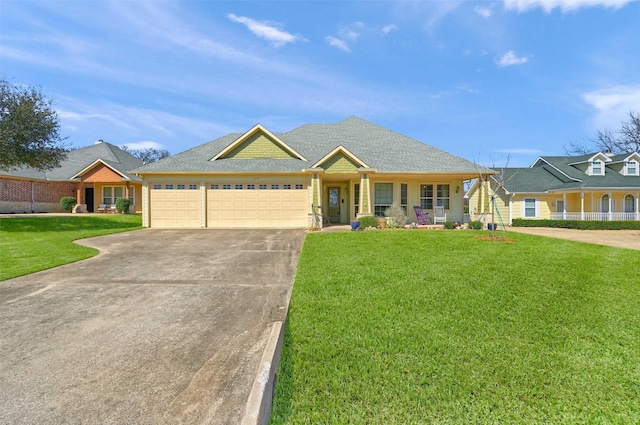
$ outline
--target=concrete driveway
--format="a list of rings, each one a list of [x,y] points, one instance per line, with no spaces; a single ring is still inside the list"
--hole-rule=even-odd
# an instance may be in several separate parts
[[[240,422],[273,322],[284,320],[304,234],[303,230],[158,230],[148,229],[83,240],[82,244],[98,248],[102,253],[94,258],[0,283],[0,424],[236,424]]]

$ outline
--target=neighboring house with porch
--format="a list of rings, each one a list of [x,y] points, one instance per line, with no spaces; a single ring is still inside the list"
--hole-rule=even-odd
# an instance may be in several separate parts
[[[59,167],[46,171],[40,171],[32,168],[24,167],[6,171],[0,169],[0,213],[62,212],[59,202],[62,197],[68,196],[75,197],[83,212],[97,212],[100,204],[113,205],[118,197],[129,198],[131,203],[130,210],[140,212],[142,207],[141,194],[141,178],[128,172],[143,165],[142,161],[114,145],[99,140],[93,145],[68,152],[66,159],[61,162]]]
[[[529,168],[512,168],[496,169],[496,174],[483,179],[477,179],[471,186],[467,193],[472,218],[489,215],[494,212],[494,221],[498,222],[498,213],[504,224],[511,224],[513,218],[571,220],[640,220],[640,152],[616,155],[597,152],[591,154],[576,156],[547,156],[538,158]],[[491,198],[496,201],[492,206]]]
[[[322,227],[324,223],[347,223],[356,216],[369,215],[381,216],[393,202],[404,207],[410,222],[417,220],[412,206],[419,205],[431,214],[436,206],[443,206],[449,221],[462,221],[464,217],[463,182],[477,176],[479,172],[493,173],[466,160],[356,117],[352,117],[335,124],[308,124],[284,133],[274,133],[258,124],[245,133],[232,134],[131,171],[143,178],[143,226],[159,228]]]

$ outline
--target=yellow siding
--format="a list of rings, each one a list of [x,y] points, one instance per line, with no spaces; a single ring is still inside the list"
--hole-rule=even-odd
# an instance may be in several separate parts
[[[325,173],[357,173],[359,165],[350,159],[345,155],[341,153],[335,155],[319,166],[325,169]]]
[[[275,142],[262,133],[257,133],[246,140],[226,155],[225,158],[251,159],[258,158],[273,158],[282,159],[295,158],[279,144]]]

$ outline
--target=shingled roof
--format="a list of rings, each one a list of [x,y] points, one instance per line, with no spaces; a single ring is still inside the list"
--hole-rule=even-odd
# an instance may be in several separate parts
[[[505,189],[511,193],[539,193],[575,189],[595,189],[640,188],[640,176],[625,176],[608,165],[619,163],[633,154],[627,154],[612,156],[610,162],[605,164],[604,170],[605,174],[601,176],[589,175],[575,165],[584,163],[600,153],[595,153],[580,156],[547,156],[538,158],[532,167],[526,168],[516,168],[494,169],[498,174],[493,178],[498,182],[502,182]]]
[[[103,162],[124,176],[124,178],[134,181],[141,181],[140,177],[128,172],[144,164],[141,160],[122,150],[116,146],[106,142],[97,142],[93,145],[69,151],[65,160],[61,161],[60,166],[48,171],[41,171],[28,167],[23,167],[8,171],[0,171],[0,175],[42,180],[55,181],[63,181],[76,180],[77,174],[98,161]]]
[[[251,159],[219,158],[212,161],[214,157],[243,135],[239,133],[230,134],[186,151],[144,166],[132,171],[139,174],[169,172],[298,172],[310,168],[338,147],[342,147],[361,160],[370,168],[378,172],[399,173],[465,173],[476,175],[481,172],[492,173],[492,171],[469,161],[392,131],[357,117],[351,117],[336,124],[307,124],[287,132],[274,134],[277,138],[302,156],[305,160],[296,158],[282,159]]]

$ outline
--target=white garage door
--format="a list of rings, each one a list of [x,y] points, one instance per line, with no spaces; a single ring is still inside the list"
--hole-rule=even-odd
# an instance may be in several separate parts
[[[241,227],[250,228],[254,227],[269,228],[294,227],[308,227],[308,194],[307,185],[303,183],[207,183],[207,227],[229,227],[236,228]]]
[[[201,228],[201,201],[199,185],[194,183],[163,183],[161,184],[152,184],[150,192],[150,226],[156,228]]]

